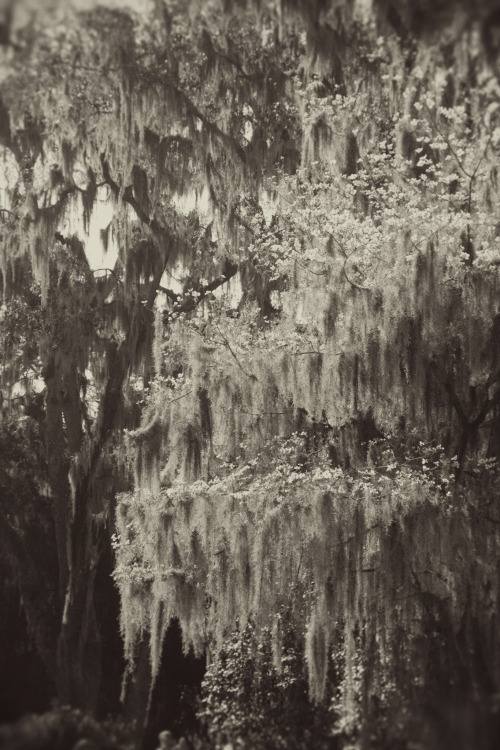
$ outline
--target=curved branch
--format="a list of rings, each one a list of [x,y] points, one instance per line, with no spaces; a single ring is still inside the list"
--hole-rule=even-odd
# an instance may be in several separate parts
[[[343,267],[342,270],[344,276],[347,281],[352,287],[362,291],[366,291],[371,292],[371,289],[367,287],[362,286],[351,280],[348,275],[346,269],[346,265],[348,258],[347,256],[344,261]]]

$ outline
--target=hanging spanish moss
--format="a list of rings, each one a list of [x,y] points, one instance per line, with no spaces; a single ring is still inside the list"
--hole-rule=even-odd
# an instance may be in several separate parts
[[[216,682],[219,668],[236,654],[247,697],[257,688],[329,719],[328,737],[346,748],[407,746],[413,737],[419,748],[488,747],[500,688],[498,471],[500,422],[499,80],[494,3],[412,3],[192,0],[183,4],[161,0],[136,8],[54,9],[6,31],[5,76],[0,83],[0,258],[1,428],[29,441],[36,434],[46,457],[28,483],[23,458],[0,482],[20,482],[19,499],[43,497],[54,565],[44,622],[37,625],[37,565],[50,545],[16,544],[33,530],[9,492],[9,508],[0,514],[0,540],[19,583],[19,594],[60,702],[97,711],[102,677],[101,630],[111,627],[99,599],[104,574],[99,562],[113,551],[126,667],[121,697],[140,727],[151,709],[155,682],[161,679],[165,637],[174,619],[181,627],[184,651],[207,657]],[[442,738],[455,719],[457,734]],[[255,682],[242,674],[254,664]],[[215,743],[216,723],[206,730]]]

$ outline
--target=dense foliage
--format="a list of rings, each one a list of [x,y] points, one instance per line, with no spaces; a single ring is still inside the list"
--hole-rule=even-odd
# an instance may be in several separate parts
[[[129,728],[118,722],[109,721],[99,724],[80,710],[67,707],[56,708],[42,715],[29,715],[23,718],[17,725],[0,727],[0,746],[14,750],[24,750],[28,747],[40,750],[66,750],[79,745],[84,750],[92,750],[97,747],[107,750],[130,749]]]
[[[325,706],[318,708],[308,700],[308,691],[300,640],[292,628],[287,632],[278,668],[273,657],[272,634],[269,630],[264,630],[261,637],[257,638],[252,624],[248,622],[245,628],[236,630],[228,637],[215,662],[209,666],[203,684],[202,700],[199,718],[208,729],[208,735],[213,742],[228,740],[237,746],[268,747],[299,748],[312,747],[330,747],[332,743],[332,728],[334,713]],[[286,615],[282,620],[286,630]]]
[[[211,657],[200,714],[213,741],[217,731],[272,747],[308,746],[398,747],[411,739],[421,748],[488,746],[497,729],[500,664],[498,576],[500,420],[500,222],[498,184],[500,89],[494,32],[499,20],[493,3],[444,2],[432,13],[424,3],[342,2],[245,2],[156,0],[137,12],[100,7],[77,13],[57,5],[11,33],[0,90],[0,145],[3,157],[1,232],[2,449],[7,468],[0,470],[2,554],[15,571],[27,619],[60,700],[95,711],[107,689],[100,645],[116,625],[102,602],[103,559],[113,546],[127,668],[121,693],[128,713],[143,720],[161,664],[162,644],[172,618],[181,623],[185,648]]]

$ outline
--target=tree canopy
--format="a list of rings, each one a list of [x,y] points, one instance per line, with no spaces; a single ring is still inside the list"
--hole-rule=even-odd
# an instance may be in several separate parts
[[[123,691],[126,710],[143,720],[161,661],[163,639],[173,618],[181,625],[185,650],[225,659],[235,630],[266,645],[272,680],[284,679],[290,654],[300,654],[311,703],[327,707],[338,747],[391,747],[412,737],[427,748],[484,746],[495,736],[500,678],[499,644],[500,264],[500,85],[495,31],[500,22],[495,3],[444,2],[432,10],[426,3],[158,0],[135,7],[52,5],[17,27],[6,15],[0,90],[1,207],[0,261],[1,305],[0,539],[40,655],[60,701],[96,712],[103,687],[101,644],[110,625],[96,595],[112,545],[126,663]]]

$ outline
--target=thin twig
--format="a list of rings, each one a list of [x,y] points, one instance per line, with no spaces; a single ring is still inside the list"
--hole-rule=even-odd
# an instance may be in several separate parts
[[[217,324],[214,324],[217,330],[223,340],[229,351],[235,360],[239,367],[246,376],[255,381],[257,381],[257,377],[253,374],[246,371],[240,362],[237,356],[233,350],[228,340],[224,335]]]

